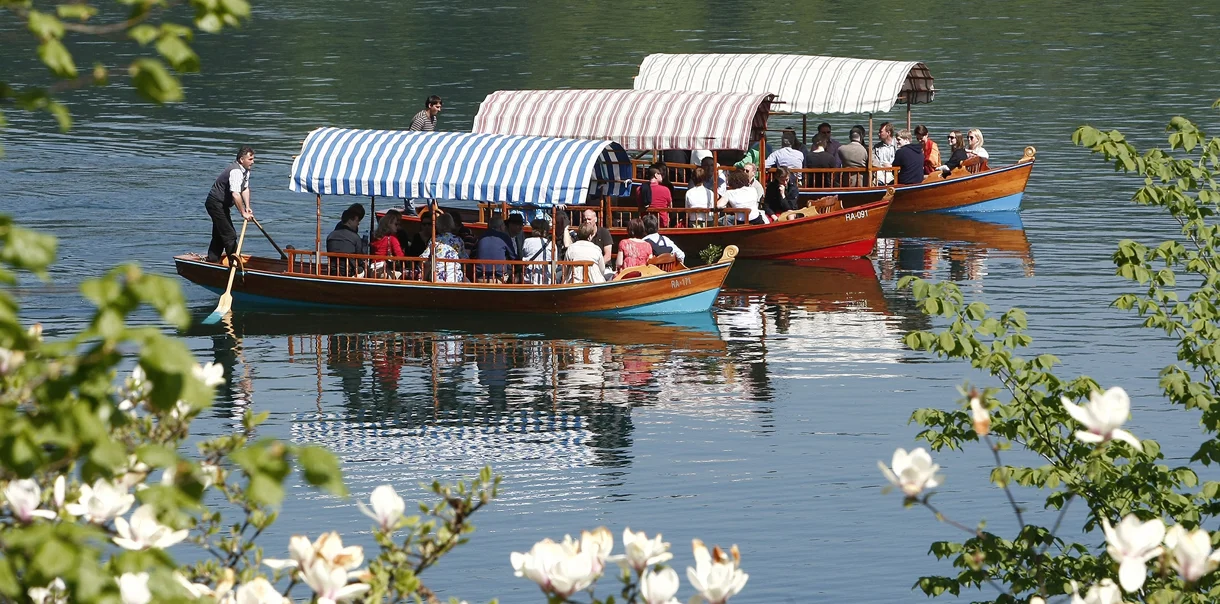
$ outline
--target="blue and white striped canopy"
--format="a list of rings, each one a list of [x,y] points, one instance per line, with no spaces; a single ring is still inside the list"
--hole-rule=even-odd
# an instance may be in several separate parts
[[[605,140],[589,140],[469,133],[339,129],[326,127],[312,131],[303,143],[301,154],[294,159],[289,190],[329,195],[352,195],[426,199],[459,200],[541,206],[584,204],[593,178],[599,194],[626,196],[631,178],[630,158],[619,144]]]

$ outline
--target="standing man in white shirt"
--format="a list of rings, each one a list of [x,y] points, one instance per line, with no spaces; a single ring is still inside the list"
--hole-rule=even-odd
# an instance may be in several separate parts
[[[208,251],[207,261],[218,262],[224,257],[233,255],[236,251],[237,234],[234,228],[229,209],[235,205],[244,219],[249,220],[255,218],[250,204],[249,173],[255,159],[254,149],[244,145],[239,151],[236,160],[227,167],[216,179],[205,201],[205,208],[213,223],[212,236]]]
[[[874,144],[873,155],[873,167],[892,168],[898,146],[895,141],[893,126],[888,122],[883,122],[879,128],[878,135],[880,140]],[[876,176],[879,184],[893,184],[894,177],[893,172],[877,172]]]

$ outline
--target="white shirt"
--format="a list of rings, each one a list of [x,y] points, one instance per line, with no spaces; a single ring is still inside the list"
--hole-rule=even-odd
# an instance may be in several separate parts
[[[554,248],[550,241],[541,237],[533,236],[526,239],[522,247],[521,260],[528,261],[550,261],[552,251]]]
[[[685,258],[684,251],[680,248],[670,239],[658,233],[653,233],[644,237],[645,241],[672,248],[672,252],[679,262],[683,262]]]
[[[240,195],[241,192],[248,188],[248,177],[249,171],[243,167],[239,166],[239,170],[234,170],[230,172],[229,181],[229,188],[232,193]],[[245,182],[247,186],[243,188],[243,182]],[[230,200],[224,200],[227,202]]]
[[[713,153],[709,150],[705,149],[697,149],[691,151],[691,163],[697,166],[701,164],[703,159],[713,157]]]
[[[981,146],[967,150],[968,154],[977,156],[981,157],[985,159],[989,159],[989,155],[987,151]]]
[[[703,185],[692,185],[686,192],[685,200],[687,208],[697,208],[702,209],[712,207],[713,196],[711,191]]]
[[[804,160],[804,153],[791,147],[781,147],[769,155],[765,162],[765,167],[769,168],[777,166],[784,167],[791,169],[799,169],[803,168]]]
[[[589,281],[593,283],[600,283],[605,281],[604,274],[605,269],[603,251],[599,246],[588,240],[580,240],[568,247],[565,256],[565,261],[588,262],[593,262],[592,274],[589,275]],[[572,282],[580,283],[584,282],[584,267],[573,267],[573,277]]]
[[[722,198],[726,201],[728,207],[736,209],[749,210],[748,220],[753,220],[761,216],[767,222],[766,216],[759,209],[759,202],[755,190],[751,187],[743,187],[736,189],[731,189],[725,192]]]
[[[891,143],[887,144],[879,142],[874,145],[874,163],[875,167],[892,167],[897,147],[895,139],[891,139]],[[878,172],[876,174],[879,182],[883,184],[890,184],[893,180],[893,172]]]

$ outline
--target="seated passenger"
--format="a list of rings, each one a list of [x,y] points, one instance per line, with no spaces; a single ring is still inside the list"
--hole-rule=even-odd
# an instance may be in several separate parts
[[[773,215],[778,215],[784,212],[797,209],[799,205],[799,187],[796,175],[786,168],[779,168],[777,172],[768,182],[768,190],[765,200],[767,210]]]
[[[452,209],[447,212],[452,219],[455,226],[453,233],[456,236],[462,241],[465,249],[463,258],[468,258],[474,253],[477,243],[477,239],[469,228],[464,225],[459,210]]]
[[[827,169],[839,167],[839,161],[836,155],[828,151],[829,137],[820,134],[814,138],[811,145],[812,149],[805,154],[804,161],[804,167],[814,169]],[[807,181],[815,188],[830,188],[834,186],[834,173],[816,172],[811,174],[812,178]]]
[[[642,214],[649,210],[666,209],[673,207],[671,191],[663,184],[664,176],[664,170],[654,166],[649,168],[647,172],[649,179],[648,183],[639,187],[639,205]],[[669,227],[669,212],[655,212],[659,217],[660,222],[663,227]]]
[[[898,184],[917,184],[922,183],[924,162],[922,144],[918,142],[912,142],[910,130],[902,129],[897,134],[897,142],[899,146],[895,153],[893,165],[900,168],[898,176]]]
[[[748,177],[744,171],[734,171],[729,174],[727,188],[717,207],[726,207],[739,210],[747,210],[746,217],[750,224],[766,224],[768,220],[763,212],[759,210],[759,203],[755,190],[749,186]],[[721,223],[725,225],[737,224],[737,214],[728,214],[721,219]]]
[[[646,241],[652,246],[652,253],[655,257],[664,254],[671,253],[676,257],[679,262],[683,262],[685,257],[684,252],[670,239],[659,233],[659,226],[658,222],[654,216],[645,216],[642,221],[645,233],[644,241]]]
[[[965,141],[959,130],[951,130],[948,135],[948,141],[951,151],[951,155],[948,161],[944,164],[936,168],[942,172],[942,177],[947,177],[952,170],[960,166],[962,162],[968,158],[968,153],[965,148]]]
[[[467,258],[463,241],[454,233],[456,227],[451,216],[442,212],[437,218],[436,231],[437,235],[435,243],[437,263],[435,277],[436,282],[449,282],[454,283],[466,281],[462,265],[459,261]],[[432,258],[432,245],[427,245],[421,257]],[[431,279],[431,269],[427,273]]]
[[[704,179],[703,184],[709,191],[713,190],[713,186],[717,187],[723,192],[726,181],[724,174],[720,171],[715,163],[713,158],[709,156],[703,159],[699,166],[703,168],[704,172]]]
[[[804,163],[804,154],[800,151],[794,148],[795,142],[794,137],[783,136],[781,140],[781,147],[769,154],[765,162],[765,168],[780,167],[786,167],[790,169],[799,169],[803,167]]]
[[[824,147],[826,152],[830,153],[835,168],[839,168],[843,167],[837,151],[843,145],[832,137],[832,129],[829,123],[823,122],[818,125],[817,136],[822,137],[824,141]]]
[[[363,207],[358,203],[343,211],[339,222],[331,233],[326,237],[326,251],[332,253],[355,254],[367,254],[368,250],[365,242],[358,233],[359,225],[363,218]],[[362,264],[360,260],[352,258],[331,258],[327,260],[331,269],[331,274],[343,276],[354,275],[360,270]]]
[[[914,133],[917,141],[921,143],[923,147],[924,159],[924,172],[925,176],[935,171],[937,167],[941,164],[940,152],[939,147],[930,135],[928,129],[923,124],[915,126]]]
[[[741,170],[745,171],[750,180],[750,187],[754,189],[758,196],[760,201],[764,198],[766,192],[763,186],[757,179],[757,166],[752,163],[747,163],[742,166]]]
[[[404,255],[403,251],[397,236],[402,213],[393,209],[386,212],[381,219],[370,243],[371,255],[400,257]]]
[[[513,254],[513,244],[505,230],[505,224],[503,219],[497,216],[489,220],[487,231],[478,239],[475,256],[479,259],[499,261],[519,259]],[[475,282],[505,281],[512,275],[505,264],[480,264],[475,267]]]
[[[970,157],[979,157],[985,160],[989,158],[989,154],[983,146],[984,142],[983,136],[980,130],[976,128],[968,130],[966,150]]]
[[[522,214],[518,213],[511,213],[505,220],[505,230],[511,242],[511,249],[515,258],[520,259],[521,255],[520,251],[525,239],[523,234],[524,222],[524,218]]]
[[[706,170],[702,166],[694,168],[694,176],[685,195],[685,203],[687,208],[704,209],[712,207],[713,203],[713,193],[706,185],[707,177]],[[687,213],[687,220],[688,226],[704,225],[708,218],[707,213],[701,212]],[[646,215],[646,219],[650,216]]]
[[[587,277],[588,282],[601,283],[605,281],[605,265],[602,248],[592,241],[597,233],[597,228],[593,222],[583,222],[577,230],[577,240],[566,250],[565,261],[586,262],[593,262],[592,266]],[[572,267],[571,276],[568,282],[579,283],[586,282],[586,277],[584,267]]]
[[[865,180],[862,172],[867,168],[868,152],[864,144],[865,129],[857,126],[852,128],[849,134],[849,143],[839,146],[838,155],[843,167],[860,169],[859,173],[851,173],[844,185],[854,187],[864,186]]]
[[[653,256],[651,244],[644,240],[645,232],[643,221],[639,218],[631,218],[627,225],[627,237],[619,241],[616,265],[618,271],[632,267],[645,265],[649,259]]]
[[[549,262],[555,258],[555,246],[550,237],[550,223],[544,219],[536,219],[531,222],[531,236],[526,239],[522,247],[522,260],[533,262]],[[528,283],[539,284],[551,283],[550,266],[536,265],[525,266],[524,275],[524,281]]]
[[[592,241],[603,250],[603,258],[602,267],[608,266],[612,262],[613,240],[612,236],[608,228],[599,225],[598,220],[598,214],[592,210],[585,210],[582,215],[582,225],[589,224],[595,228],[595,235]]]

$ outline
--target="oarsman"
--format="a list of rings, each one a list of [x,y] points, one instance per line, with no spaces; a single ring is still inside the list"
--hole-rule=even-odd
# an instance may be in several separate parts
[[[208,251],[207,261],[218,262],[224,257],[233,255],[236,251],[237,234],[234,228],[229,209],[235,205],[243,218],[249,220],[255,218],[250,204],[249,172],[255,160],[254,150],[248,146],[243,146],[239,151],[236,160],[224,169],[216,179],[205,201],[205,208],[213,223],[212,236]]]
[[[430,95],[425,102],[425,108],[417,113],[414,117],[409,128],[412,131],[435,131],[437,117],[442,108],[442,98],[436,95]]]

